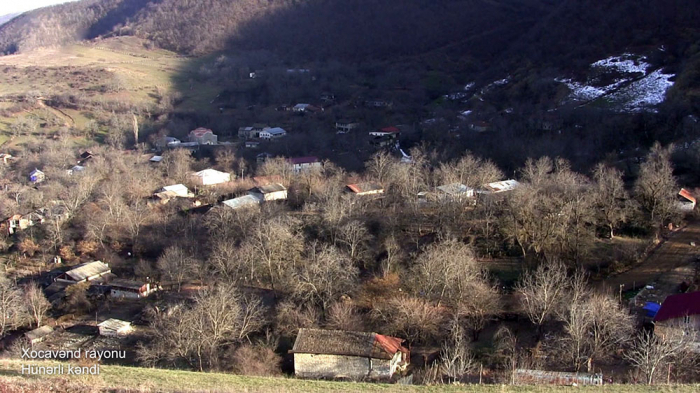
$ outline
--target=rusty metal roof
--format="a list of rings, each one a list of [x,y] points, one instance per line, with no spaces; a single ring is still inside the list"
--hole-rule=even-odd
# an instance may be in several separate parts
[[[302,328],[297,336],[292,352],[297,353],[323,354],[366,357],[381,359],[391,359],[398,352],[409,352],[406,348],[401,345],[404,340],[399,338],[381,335],[376,333],[351,331],[314,329]]]
[[[351,190],[356,193],[362,193],[374,191],[383,191],[383,187],[380,184],[372,182],[361,182],[363,183],[350,184],[346,186]]]

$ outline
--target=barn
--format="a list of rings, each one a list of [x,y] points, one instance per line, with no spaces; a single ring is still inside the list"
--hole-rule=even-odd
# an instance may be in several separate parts
[[[398,371],[404,369],[408,365],[410,357],[409,350],[402,345],[403,339],[367,332],[316,329],[302,328],[298,334],[293,348],[295,375],[304,378],[342,379],[359,380],[388,380]]]

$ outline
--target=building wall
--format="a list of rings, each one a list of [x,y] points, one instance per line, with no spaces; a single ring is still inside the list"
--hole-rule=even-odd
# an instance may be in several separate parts
[[[693,329],[698,332],[700,332],[700,315],[693,315],[688,317],[689,321],[686,324],[685,317],[676,318],[663,321],[659,322],[655,322],[654,333],[657,335],[662,337],[667,334],[673,329],[679,328],[686,329]]]
[[[362,357],[352,356],[317,354],[304,354],[294,353],[294,359],[295,375],[304,378],[326,378],[359,379],[388,379],[391,375],[391,360],[371,359]]]

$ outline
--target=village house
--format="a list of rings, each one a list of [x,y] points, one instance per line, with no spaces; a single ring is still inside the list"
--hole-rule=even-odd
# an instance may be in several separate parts
[[[11,154],[5,153],[0,153],[0,162],[1,162],[6,165],[7,165],[13,160],[13,156]]]
[[[80,165],[76,165],[66,171],[68,175],[72,175],[77,174],[84,171],[85,169],[85,167]]]
[[[111,270],[107,264],[100,261],[94,261],[81,264],[57,276],[55,281],[71,284],[75,284],[83,282],[102,282],[107,281],[115,276],[111,272]]]
[[[17,214],[12,216],[7,220],[8,226],[8,233],[11,235],[15,233],[19,230],[24,230],[35,225],[39,224],[43,224],[45,221],[45,217],[37,212],[32,212],[25,215]]]
[[[196,143],[200,145],[214,145],[218,144],[218,137],[214,134],[212,130],[201,127],[191,131],[188,136],[190,142]]]
[[[481,190],[477,191],[478,193],[485,194],[494,194],[511,191],[519,187],[521,185],[518,181],[511,179],[507,180],[489,183],[484,185]]]
[[[192,179],[195,184],[205,186],[209,185],[213,185],[225,183],[231,181],[231,174],[226,172],[222,172],[214,169],[206,169],[201,171],[191,174]]]
[[[256,123],[252,126],[244,127],[240,127],[238,131],[238,137],[242,139],[254,139],[260,137],[259,133],[272,128],[265,124]]]
[[[359,123],[350,121],[348,120],[340,120],[335,123],[335,125],[337,133],[341,133],[342,134],[350,132],[355,129],[359,128]]]
[[[94,154],[90,151],[88,150],[80,154],[78,164],[80,165],[84,165],[94,157]]]
[[[163,161],[163,156],[157,155],[155,155],[149,159],[149,162],[154,163],[159,163]]]
[[[654,333],[662,338],[669,334],[674,330],[681,330],[686,334],[692,332],[695,334],[696,345],[700,351],[700,291],[673,295],[666,297],[654,318]]]
[[[166,186],[162,188],[157,192],[156,192],[155,196],[162,199],[168,199],[177,197],[188,198],[194,197],[194,194],[189,191],[187,187],[182,184],[176,184],[174,185]]]
[[[148,297],[151,294],[156,291],[156,288],[151,286],[150,283],[146,283],[138,281],[117,278],[113,278],[109,283],[110,291],[110,296],[117,298],[123,298],[136,299]]]
[[[453,183],[451,184],[443,185],[436,187],[437,193],[437,198],[440,200],[457,201],[465,199],[474,197],[474,189],[470,188],[463,184],[459,183]]]
[[[271,140],[278,139],[283,137],[287,134],[286,130],[283,129],[279,127],[275,127],[273,128],[269,128],[259,133],[259,138],[262,139]]]
[[[249,207],[258,206],[260,205],[261,201],[257,196],[251,195],[247,195],[239,197],[223,201],[222,204],[226,206],[235,210]]]
[[[380,137],[384,137],[386,136],[396,138],[398,137],[400,133],[400,129],[394,126],[389,126],[378,130],[370,131],[369,134],[371,136]]]
[[[696,199],[689,191],[684,188],[682,188],[678,194],[677,208],[683,212],[689,212],[693,211],[696,205]]]
[[[246,141],[244,145],[246,147],[244,148],[256,149],[259,147],[260,143],[261,142],[255,141]]]
[[[276,183],[272,184],[264,185],[255,187],[249,190],[248,194],[256,198],[260,201],[264,201],[287,200],[287,189],[282,184]]]
[[[133,330],[130,322],[125,321],[113,318],[111,318],[98,324],[99,334],[102,336],[122,336],[130,334]]]
[[[272,158],[273,157],[272,154],[265,152],[264,152],[256,155],[256,161],[258,164],[262,164],[263,163],[268,159]]]
[[[376,195],[383,194],[384,190],[380,184],[372,182],[361,182],[363,183],[350,184],[346,186],[349,191],[355,195],[360,196],[372,195]]]
[[[318,112],[323,111],[323,108],[318,107],[307,103],[297,103],[292,109],[292,111],[299,113],[305,113]]]
[[[295,376],[303,378],[336,378],[356,380],[389,380],[398,371],[405,369],[410,361],[410,354],[408,349],[402,346],[404,340],[399,338],[381,335],[376,333],[302,328],[298,334],[292,350],[294,361]]]
[[[35,184],[43,182],[45,179],[45,173],[35,168],[29,175],[29,178],[30,182],[35,183]]]
[[[313,156],[306,157],[300,157],[290,158],[286,160],[291,167],[292,171],[296,174],[314,169],[321,169],[322,165],[318,158]]]
[[[46,337],[53,333],[54,329],[51,326],[45,325],[25,333],[24,336],[29,342],[32,345],[42,342]]]

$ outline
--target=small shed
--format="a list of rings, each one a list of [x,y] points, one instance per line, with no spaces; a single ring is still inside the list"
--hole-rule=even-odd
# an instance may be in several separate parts
[[[194,197],[194,194],[190,192],[186,186],[182,184],[176,184],[174,185],[166,186],[160,189],[155,195],[162,198],[183,197],[188,198]]]
[[[356,380],[365,379],[386,380],[391,378],[397,370],[404,369],[410,361],[410,351],[402,345],[404,339],[366,332],[301,328],[293,347],[295,375],[304,378],[339,378]]]
[[[29,180],[33,183],[39,183],[44,181],[45,179],[45,173],[35,168],[29,175]]]
[[[111,318],[98,324],[99,334],[103,336],[121,336],[130,334],[133,330],[130,322],[117,319]]]
[[[49,335],[53,332],[53,327],[46,325],[40,327],[25,333],[24,335],[29,341],[31,345],[41,342]]]
[[[282,184],[276,183],[265,185],[252,188],[248,192],[249,195],[254,197],[261,201],[287,200],[287,189]]]
[[[159,163],[163,161],[163,156],[157,155],[155,155],[149,159],[150,162],[155,163]]]
[[[514,190],[520,186],[520,184],[518,181],[511,179],[507,180],[499,181],[486,184],[481,188],[484,188],[478,192],[488,194],[495,194]]]

